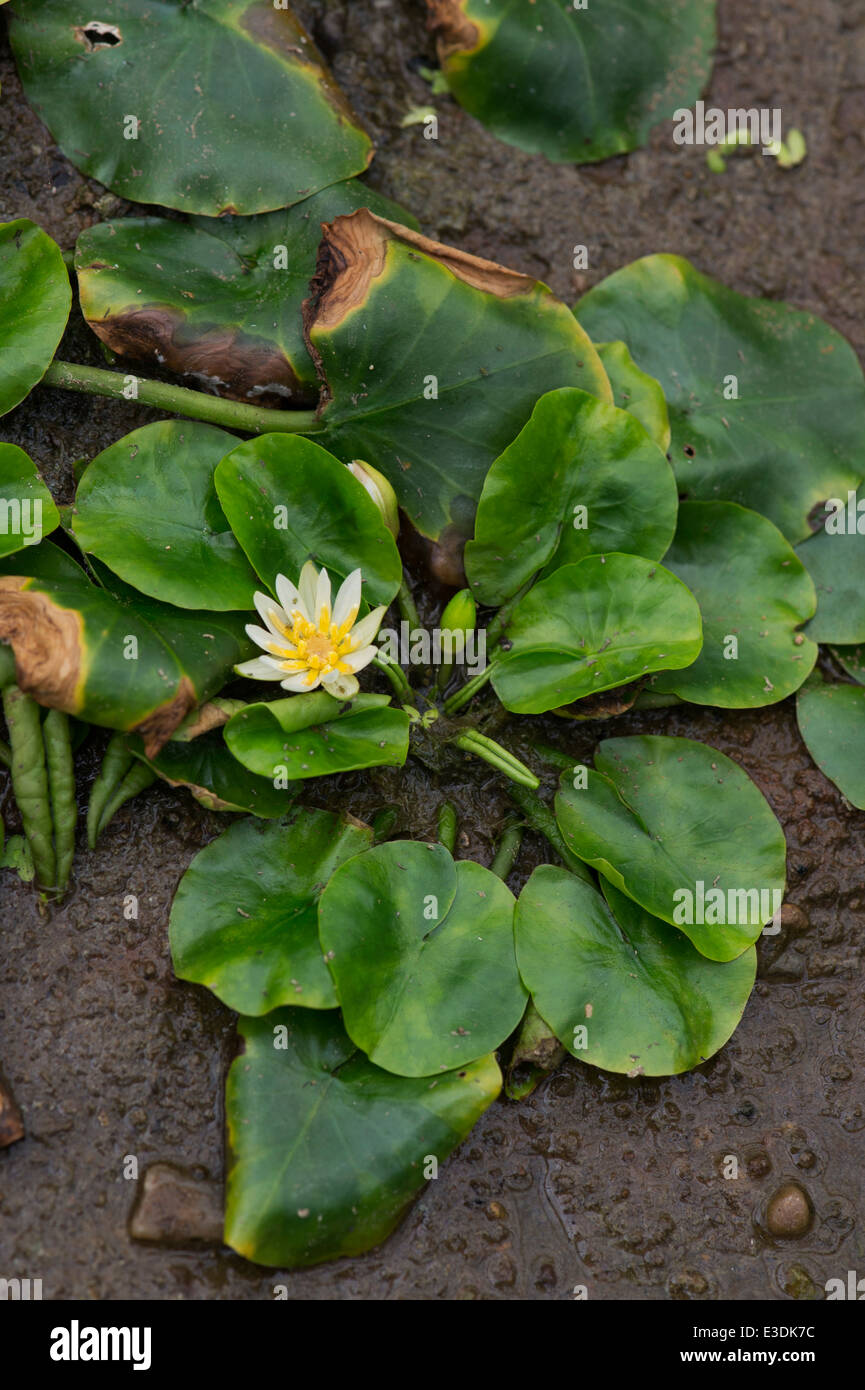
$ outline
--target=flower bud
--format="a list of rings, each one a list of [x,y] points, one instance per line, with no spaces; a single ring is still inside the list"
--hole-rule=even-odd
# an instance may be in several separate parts
[[[365,489],[377,506],[387,527],[396,540],[399,532],[398,502],[393,488],[385,476],[363,460],[352,460],[347,466],[349,470]]]
[[[476,603],[470,589],[464,588],[454,595],[446,606],[441,616],[440,625],[443,631],[459,631],[468,632],[473,630],[476,625]]]

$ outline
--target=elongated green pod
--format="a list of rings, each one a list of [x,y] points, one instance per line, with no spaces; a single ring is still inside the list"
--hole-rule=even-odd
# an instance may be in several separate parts
[[[146,763],[137,760],[121,781],[106,805],[99,823],[97,834],[101,834],[106,828],[117,812],[124,804],[144,790],[157,780],[156,775]]]
[[[91,790],[87,814],[87,830],[88,844],[91,850],[95,848],[99,833],[103,814],[108,803],[134,762],[134,757],[128,748],[126,739],[123,733],[117,732],[112,735],[106,748],[100,770]]]
[[[46,714],[42,727],[53,823],[56,866],[55,886],[59,894],[63,893],[68,885],[75,847],[75,833],[78,815],[73,758],[71,743],[69,717],[61,711],[52,708]]]
[[[39,705],[15,686],[2,691],[3,708],[9,732],[12,755],[12,783],[25,834],[30,845],[38,882],[41,888],[52,889],[56,882],[56,861],[53,840],[50,796]]]

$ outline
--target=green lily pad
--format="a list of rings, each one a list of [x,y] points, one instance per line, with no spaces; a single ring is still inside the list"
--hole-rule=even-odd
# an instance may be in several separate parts
[[[333,1013],[285,1009],[261,1019],[241,1019],[238,1025],[246,1050],[233,1062],[226,1085],[226,1108],[229,1148],[225,1239],[243,1257],[259,1264],[288,1267],[307,1266],[343,1255],[357,1255],[382,1242],[396,1226],[421,1186],[464,1138],[499,1093],[502,1077],[493,1056],[429,1080],[397,1077],[376,1067],[356,1050]]]
[[[7,413],[20,403],[43,377],[54,356],[68,320],[71,304],[71,290],[68,273],[59,248],[49,236],[27,218],[0,224],[0,415]]]
[[[333,582],[344,580],[356,567],[362,571],[363,597],[372,604],[390,604],[402,580],[402,565],[395,541],[373,499],[345,465],[313,441],[289,434],[268,434],[239,445],[216,468],[215,483],[220,503],[237,539],[262,582],[273,592],[275,577],[281,573],[295,583],[307,559],[328,570]]]
[[[516,1027],[525,1011],[526,995],[517,969],[513,930],[514,899],[502,880],[472,860],[455,862],[444,845],[391,840],[337,870],[325,889],[319,905],[319,932],[350,1038],[378,1065],[398,1075],[420,1077],[460,1067],[495,1049]]]
[[[800,691],[797,698],[797,719],[801,734],[811,756],[824,775],[835,784],[850,803],[858,809],[865,810],[865,689],[857,685],[825,683],[816,673]]]
[[[854,645],[831,646],[832,654],[847,674],[859,684],[865,685],[865,645],[861,644]]]
[[[816,589],[817,611],[807,629],[807,635],[815,641],[843,645],[855,645],[865,641],[865,518],[862,535],[847,522],[848,503],[844,502],[835,518],[830,519],[831,531],[823,527],[810,538],[797,547],[797,554],[813,580]]]
[[[133,751],[164,781],[174,787],[186,787],[198,802],[208,810],[219,812],[251,813],[262,818],[275,818],[285,814],[298,790],[297,783],[277,789],[272,780],[258,776],[242,766],[227,749],[220,730],[214,729],[189,740],[169,740],[154,757],[148,758],[134,746]],[[257,1012],[253,1007],[237,1006],[247,1012]]]
[[[658,379],[668,402],[672,432],[672,460],[681,493],[689,500],[731,500],[769,517],[793,544],[811,534],[809,514],[829,496],[844,496],[865,473],[865,381],[854,351],[843,337],[817,318],[780,303],[743,296],[698,271],[683,258],[664,254],[644,257],[610,276],[581,299],[575,312],[594,340],[623,339],[641,368]]]
[[[660,674],[651,684],[654,691],[674,693],[684,700],[726,708],[757,707],[777,703],[798,689],[812,669],[819,653],[816,644],[797,630],[814,613],[816,598],[810,577],[791,546],[770,520],[729,502],[687,502],[680,505],[676,536],[664,562],[695,594],[702,614],[704,643],[697,660],[685,670]]]
[[[520,434],[493,464],[485,479],[475,521],[475,537],[465,548],[466,571],[476,597],[485,604],[501,605],[540,571],[549,574],[592,553],[621,552],[660,560],[671,543],[675,529],[678,500],[674,474],[662,451],[633,416],[582,391],[565,388],[543,395]]]
[[[556,818],[568,848],[651,914],[678,927],[702,954],[715,961],[731,961],[748,948],[780,907],[785,886],[786,848],[783,830],[761,792],[742,769],[715,748],[686,738],[643,735],[603,740],[595,751],[595,771],[588,771],[586,788],[575,788],[570,774],[564,774],[556,800]]]
[[[630,554],[591,555],[575,564],[567,564],[536,584],[515,607],[507,623],[508,651],[494,657],[492,683],[501,702],[515,713],[538,714],[629,682],[654,671],[688,666],[699,653],[702,639],[699,606],[684,584],[659,564]]]
[[[710,75],[715,33],[715,0],[651,0],[621,0],[614,6],[591,1],[577,5],[571,0],[534,0],[528,5],[505,0],[427,0],[437,37],[442,68],[450,90],[463,107],[506,142],[558,162],[592,163],[646,144],[651,130],[697,100]]]
[[[665,453],[671,445],[671,430],[666,399],[659,382],[636,365],[624,342],[595,343],[596,349],[611,383],[615,404],[635,416]]]
[[[291,205],[328,185],[364,171],[373,155],[371,142],[292,11],[267,0],[200,0],[194,4],[113,0],[103,22],[77,0],[18,0],[8,33],[26,95],[67,156],[79,168],[125,198],[212,216],[228,212],[246,215]]]
[[[306,312],[307,339],[324,383],[320,420],[326,431],[322,441],[342,460],[367,459],[389,479],[406,514],[424,534],[438,539],[448,527],[467,537],[487,469],[525,424],[540,394],[559,386],[574,386],[611,401],[610,385],[594,347],[572,316],[540,282],[428,239],[363,210],[325,226],[318,271]]]
[[[75,264],[81,310],[89,325],[114,352],[186,375],[235,399],[304,405],[315,404],[319,392],[316,371],[303,339],[301,308],[315,269],[322,222],[365,206],[382,216],[411,223],[411,214],[354,179],[331,186],[291,208],[253,217],[194,218],[189,225],[160,218],[131,218],[98,224],[82,232],[76,247]]]
[[[0,641],[9,642],[14,650],[19,687],[39,702],[98,725],[141,734],[148,757],[156,753],[197,702],[194,687],[170,648],[147,622],[106,591],[91,583],[72,561],[65,565],[54,559],[35,561],[37,552],[50,549],[50,543],[29,550],[7,558],[0,581]],[[17,560],[27,568],[56,570],[56,577],[42,578],[10,573]]]
[[[152,423],[132,432],[97,456],[85,470],[77,491],[72,530],[78,543],[136,589],[180,608],[252,611],[257,579],[224,516],[214,485],[214,469],[236,442],[236,437],[210,425],[171,420]]]
[[[172,906],[169,933],[174,969],[180,978],[205,985],[230,1008],[256,1017],[287,1003],[313,1009],[336,1008],[337,1000],[318,937],[317,908],[322,889],[338,866],[372,846],[372,831],[325,811],[299,808],[286,818],[263,825],[249,819],[237,822],[196,856],[182,878]]]
[[[33,462],[23,450],[12,444],[0,442],[0,558],[37,544],[60,524],[59,514],[48,489],[42,481]]]
[[[605,882],[605,901],[595,889],[561,869],[543,864],[535,869],[518,900],[515,922],[518,961],[522,976],[539,1012],[571,1055],[593,1066],[629,1075],[661,1076],[685,1072],[707,1060],[726,1043],[740,1021],[756,976],[756,951],[753,945],[729,963],[708,960],[684,937]]]
[[[259,775],[293,781],[375,766],[402,766],[407,758],[409,718],[404,710],[391,707],[387,695],[361,693],[349,702],[342,702],[321,690],[271,702],[250,704],[233,716],[225,727],[225,740],[233,755],[246,767]]]

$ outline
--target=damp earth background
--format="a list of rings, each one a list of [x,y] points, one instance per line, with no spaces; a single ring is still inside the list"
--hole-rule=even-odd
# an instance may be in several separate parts
[[[44,1298],[270,1299],[277,1283],[294,1299],[569,1299],[584,1284],[590,1299],[770,1299],[822,1297],[825,1280],[865,1269],[862,1181],[865,1117],[862,1081],[865,815],[852,811],[808,759],[789,700],[774,709],[737,712],[662,710],[579,727],[549,718],[542,732],[584,762],[601,736],[657,731],[702,739],[739,761],[766,795],[788,834],[788,895],[781,934],[760,939],[758,983],[735,1038],[712,1060],[684,1078],[627,1080],[567,1060],[526,1102],[497,1101],[381,1249],[296,1273],[255,1268],[224,1248],[173,1249],[130,1241],[128,1223],[137,1184],[122,1178],[125,1155],[183,1165],[204,1183],[221,1181],[223,1160],[222,1078],[234,1048],[233,1017],[205,990],[173,979],[166,925],[174,887],[193,855],[229,823],[162,785],[124,807],[92,854],[79,844],[69,898],[42,919],[32,891],[4,872],[0,894],[0,1061],[23,1112],[28,1137],[0,1154],[0,1275],[42,1278]],[[607,274],[644,253],[677,251],[739,291],[778,297],[825,317],[865,356],[865,0],[720,0],[720,45],[707,105],[782,107],[785,130],[798,125],[807,137],[808,159],[791,174],[755,153],[732,157],[723,176],[709,174],[703,149],[674,147],[669,126],[656,131],[650,148],[597,166],[555,166],[499,143],[447,98],[437,98],[439,140],[425,141],[422,125],[399,129],[405,111],[430,99],[416,68],[433,57],[420,0],[302,0],[296,6],[379,145],[368,182],[412,209],[427,234],[545,280],[568,304]],[[27,107],[4,39],[0,44],[0,220],[30,216],[69,250],[82,227],[135,209],[75,172]],[[447,795],[460,812],[457,854],[488,864],[509,804],[503,782],[483,765],[455,761],[452,773],[383,769],[339,778],[339,789],[316,786],[303,800],[368,816],[387,802],[401,806],[396,835],[435,838],[435,806]],[[2,435],[30,452],[59,501],[72,499],[72,464],[159,415],[147,409],[40,388],[3,422]],[[812,1228],[797,1239],[778,1240],[766,1230],[767,1201],[789,1179],[802,1184],[814,1207]],[[102,364],[97,343],[75,313],[61,356]],[[97,730],[77,757],[82,807],[105,740]],[[546,850],[528,833],[511,886],[517,891]],[[0,805],[11,834],[17,827],[6,775],[1,774]],[[573,247],[588,245],[589,271],[573,271]],[[139,897],[138,921],[122,918],[127,893]],[[729,1153],[739,1157],[739,1179],[721,1176]],[[520,754],[521,741],[505,728],[503,739]]]

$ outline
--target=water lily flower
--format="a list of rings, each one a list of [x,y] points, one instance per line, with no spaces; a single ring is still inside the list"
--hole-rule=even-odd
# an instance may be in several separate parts
[[[393,487],[383,474],[363,460],[353,460],[346,465],[355,478],[361,483],[378,508],[386,525],[396,540],[400,528],[397,499]]]
[[[330,578],[325,568],[319,572],[311,560],[303,566],[297,588],[284,575],[276,575],[275,587],[278,600],[259,592],[254,595],[255,606],[266,627],[248,623],[246,633],[268,654],[234,667],[238,675],[259,680],[279,681],[283,689],[297,693],[310,691],[320,686],[338,699],[352,698],[360,689],[355,674],[369,664],[379,652],[373,643],[386,609],[382,605],[356,623],[361,599],[361,569],[355,569],[342,584],[332,605]]]

